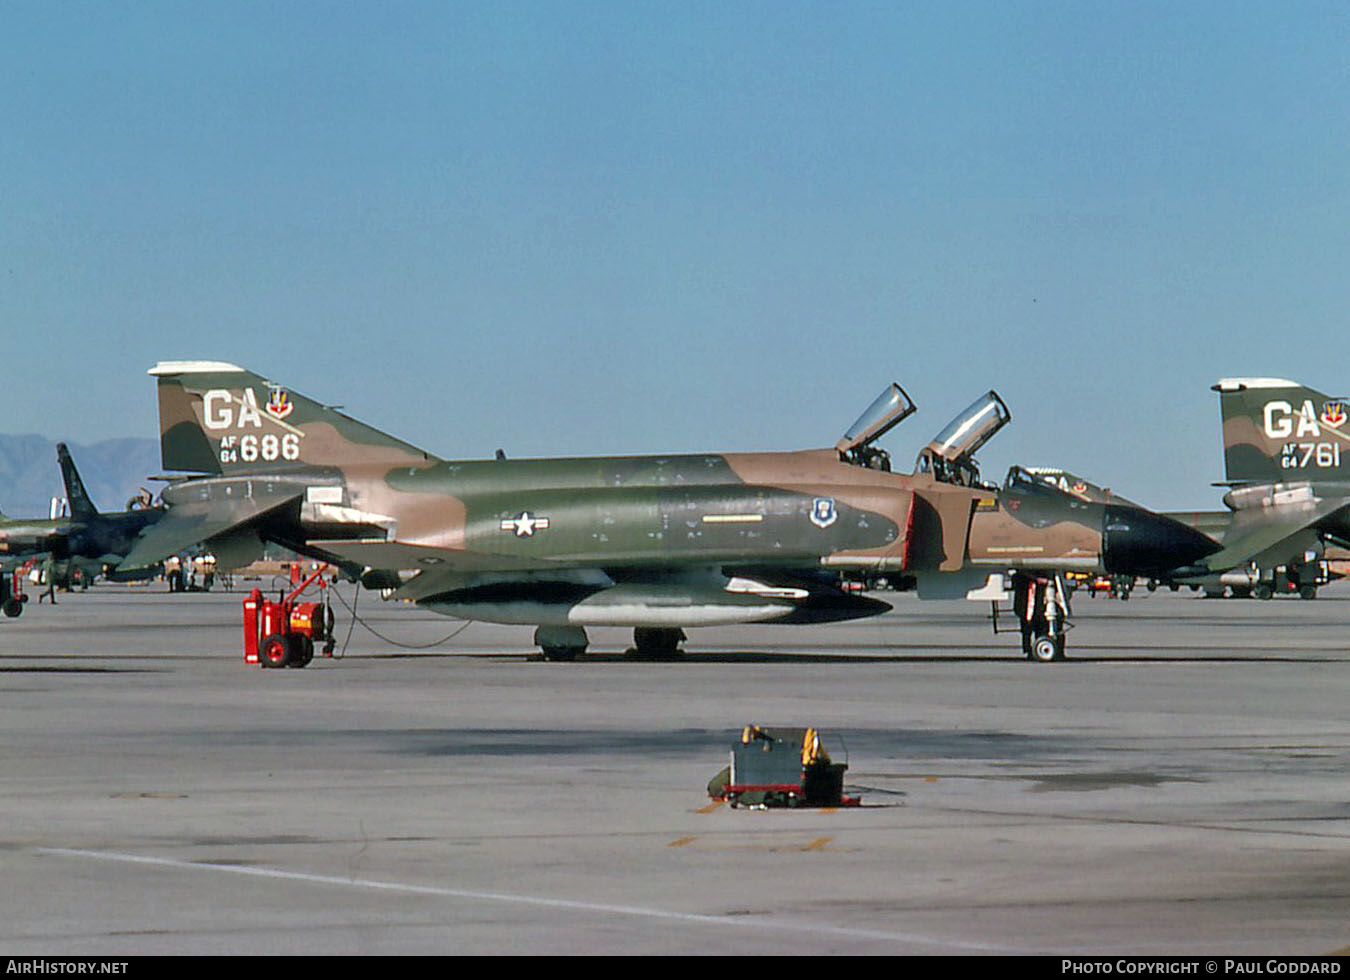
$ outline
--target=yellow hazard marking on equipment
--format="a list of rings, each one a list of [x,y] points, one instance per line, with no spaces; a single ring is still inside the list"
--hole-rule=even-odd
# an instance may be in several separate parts
[[[702,523],[713,524],[750,523],[758,523],[763,521],[764,517],[762,514],[733,514],[729,515],[702,515]]]

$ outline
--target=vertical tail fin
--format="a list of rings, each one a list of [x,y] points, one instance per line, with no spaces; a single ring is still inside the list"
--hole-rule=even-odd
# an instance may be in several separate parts
[[[1220,394],[1226,482],[1236,484],[1350,479],[1350,400],[1331,397],[1296,382],[1271,378],[1234,378],[1222,380],[1212,388]]]
[[[70,515],[74,520],[81,521],[98,516],[98,511],[88,494],[78,471],[65,443],[57,443],[57,453],[67,500],[70,508]]]
[[[294,471],[313,466],[329,467],[360,464],[423,465],[436,457],[308,398],[232,364],[206,361],[178,361],[159,363],[148,372],[158,380],[162,464],[166,469],[204,473]]]

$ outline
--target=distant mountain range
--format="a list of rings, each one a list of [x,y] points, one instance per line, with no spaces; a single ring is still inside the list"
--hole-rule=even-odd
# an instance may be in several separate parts
[[[165,484],[146,478],[161,471],[158,439],[123,438],[82,445],[68,441],[69,450],[94,504],[102,511],[124,511],[129,499],[144,487],[156,495]],[[8,518],[48,517],[51,498],[65,496],[57,462],[56,443],[40,435],[0,435],[0,511]]]

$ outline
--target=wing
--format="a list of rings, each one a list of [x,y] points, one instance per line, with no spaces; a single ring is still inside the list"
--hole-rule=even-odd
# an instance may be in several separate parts
[[[569,580],[585,574],[567,562],[524,558],[382,540],[316,540],[308,542],[311,546],[355,565],[375,569],[417,571],[394,594],[394,598],[417,601],[465,586],[469,581],[495,580],[502,577],[519,582],[551,579],[560,576]],[[609,584],[609,579],[597,570],[591,570],[591,576]]]
[[[117,573],[121,575],[151,567],[178,553],[221,535],[241,529],[286,506],[298,503],[304,495],[304,490],[290,486],[277,493],[256,492],[251,495],[228,498],[214,497],[189,501],[171,506],[158,521],[144,530],[129,553],[117,566]]]
[[[563,564],[542,559],[531,559],[384,540],[319,540],[308,541],[311,547],[339,557],[356,565],[377,569],[437,571],[460,573],[528,571]]]
[[[1344,523],[1350,516],[1350,505],[1342,496],[1327,500],[1317,500],[1290,506],[1277,506],[1237,512],[1232,527],[1224,537],[1222,550],[1206,559],[1204,563],[1214,572],[1224,571],[1258,560],[1267,552],[1300,535],[1313,533],[1323,523]],[[1282,562],[1286,556],[1279,556],[1276,560]]]

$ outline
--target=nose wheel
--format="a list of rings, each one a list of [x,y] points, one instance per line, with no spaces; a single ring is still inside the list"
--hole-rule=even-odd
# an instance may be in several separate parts
[[[1038,662],[1049,662],[1065,659],[1064,649],[1065,645],[1065,638],[1062,633],[1058,636],[1041,635],[1034,638],[1032,642],[1029,657]]]
[[[1014,611],[1018,620],[1022,649],[1025,655],[1033,661],[1046,663],[1064,660],[1070,612],[1066,589],[1060,575],[1040,576],[1019,572],[1013,575]]]

